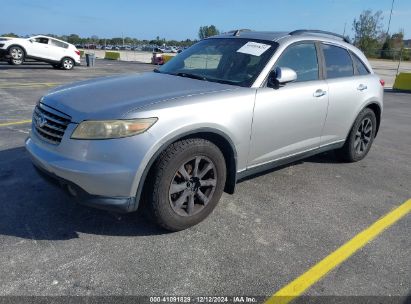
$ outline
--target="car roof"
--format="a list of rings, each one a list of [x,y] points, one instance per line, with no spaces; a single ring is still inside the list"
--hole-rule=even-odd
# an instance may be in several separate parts
[[[288,38],[287,41],[290,39],[295,38],[296,41],[306,39],[311,39],[316,38],[319,40],[329,40],[347,43],[349,42],[346,38],[341,35],[334,33],[325,31],[317,30],[297,30],[289,32],[290,31],[254,31],[246,29],[241,30],[234,30],[229,32],[214,36],[209,38],[241,38],[262,40],[278,42],[283,39]]]
[[[283,37],[289,35],[289,32],[281,31],[260,31],[242,30],[238,30],[236,31],[232,31],[218,35],[210,37],[211,38],[239,38],[254,39],[272,41],[276,41]]]

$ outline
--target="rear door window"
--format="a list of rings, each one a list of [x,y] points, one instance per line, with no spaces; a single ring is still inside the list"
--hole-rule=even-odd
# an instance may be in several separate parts
[[[350,55],[347,50],[343,48],[331,45],[326,44],[322,44],[322,49],[324,54],[326,69],[326,75],[328,79],[344,77],[349,77],[354,75],[353,63]]]
[[[50,42],[51,45],[56,46],[62,48],[68,48],[68,44],[67,44],[63,42],[58,41],[53,39],[51,39]]]
[[[279,67],[285,67],[293,69],[297,74],[297,78],[296,82],[308,81],[315,80],[319,80],[319,68],[315,43],[311,42],[305,43],[300,43],[290,46],[284,51],[275,65],[274,68]]]
[[[370,73],[368,69],[365,65],[356,55],[352,53],[352,57],[355,65],[357,69],[359,75],[368,75]]]

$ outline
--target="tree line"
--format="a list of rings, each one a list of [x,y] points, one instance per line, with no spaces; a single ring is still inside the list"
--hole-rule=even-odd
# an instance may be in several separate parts
[[[44,35],[62,40],[75,45],[85,45],[89,44],[100,45],[124,45],[143,45],[156,45],[160,46],[164,45],[178,46],[185,47],[190,46],[198,41],[189,39],[183,40],[167,40],[158,36],[154,39],[149,40],[145,39],[141,40],[136,38],[126,37],[102,38],[97,37],[99,36],[94,35],[90,37],[80,37],[78,34],[62,35],[61,36],[53,34],[44,34]],[[14,33],[7,33],[0,36],[15,37],[20,37]]]
[[[61,36],[53,34],[44,34],[47,36],[53,37],[67,42],[76,45],[91,45],[89,44],[101,45],[155,45],[159,46],[166,45],[172,46],[187,47],[199,41],[197,39],[191,40],[192,39],[178,40],[168,40],[159,36],[154,39],[148,40],[145,39],[141,40],[136,38],[128,37],[100,38],[96,35],[89,37],[80,37],[78,34],[62,35]],[[209,26],[201,26],[199,30],[198,36],[200,40],[214,35],[219,34],[219,30],[213,25]],[[0,36],[14,37],[18,38],[20,36],[14,33],[5,33]]]
[[[67,42],[76,45],[84,45],[88,44],[103,45],[149,45],[147,44],[160,46],[165,45],[187,47],[199,41],[197,39],[191,40],[192,39],[178,40],[168,40],[159,36],[154,39],[148,40],[145,39],[141,40],[136,38],[128,37],[100,38],[96,35],[89,37],[80,37],[78,34],[62,35],[61,36],[53,34],[44,34],[47,36],[53,37]],[[218,29],[213,25],[208,26],[201,26],[199,29],[198,36],[200,40],[208,37],[216,35],[220,33]],[[14,37],[18,38],[20,36],[14,33],[5,33],[0,36]]]

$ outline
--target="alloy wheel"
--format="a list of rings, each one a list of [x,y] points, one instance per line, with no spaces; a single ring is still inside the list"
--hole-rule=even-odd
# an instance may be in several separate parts
[[[367,151],[369,144],[370,144],[373,130],[372,122],[370,118],[366,117],[361,122],[358,129],[357,130],[355,135],[354,146],[356,153],[360,155]]]
[[[63,64],[64,68],[69,70],[70,69],[73,67],[73,63],[72,60],[68,59],[65,59],[63,62]]]
[[[19,48],[12,48],[10,54],[13,59],[18,60],[22,59],[23,55],[23,51]]]
[[[169,188],[169,201],[172,208],[175,212],[181,216],[192,216],[202,211],[210,201],[215,191],[217,183],[217,179],[216,168],[213,162],[208,158],[204,156],[195,156],[181,165],[175,174]]]

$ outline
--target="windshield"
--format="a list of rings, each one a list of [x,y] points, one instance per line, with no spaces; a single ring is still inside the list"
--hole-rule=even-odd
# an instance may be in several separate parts
[[[158,72],[208,81],[217,82],[247,87],[250,87],[273,54],[278,45],[274,42],[239,38],[229,38],[225,39],[217,38],[200,41],[188,49],[184,51],[155,71]]]

